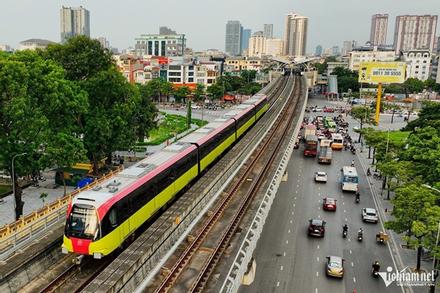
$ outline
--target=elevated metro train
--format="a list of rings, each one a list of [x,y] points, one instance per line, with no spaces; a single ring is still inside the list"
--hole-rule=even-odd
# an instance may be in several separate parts
[[[91,255],[95,258],[101,258],[109,254],[122,245],[125,240],[138,228],[153,216],[156,212],[167,204],[180,191],[196,178],[233,144],[267,111],[269,107],[266,95],[256,94],[244,103],[236,107],[220,118],[195,131],[187,136],[168,146],[161,151],[139,162],[91,189],[83,191],[76,195],[68,206],[66,223],[62,247],[62,253],[75,253],[81,255]]]

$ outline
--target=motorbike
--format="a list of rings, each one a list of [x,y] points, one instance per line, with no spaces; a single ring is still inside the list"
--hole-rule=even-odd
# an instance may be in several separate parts
[[[372,273],[373,277],[375,277],[375,278],[379,276],[379,268],[374,268],[373,266]]]
[[[352,147],[351,152],[354,156],[356,153],[356,152],[355,148],[353,148]]]
[[[360,201],[360,197],[357,196],[355,199],[355,203],[357,203],[357,205]]]
[[[344,239],[345,238],[347,237],[347,230],[343,230],[343,231],[342,235]]]
[[[363,233],[361,232],[358,233],[358,238],[357,238],[359,242],[362,242],[363,238]]]

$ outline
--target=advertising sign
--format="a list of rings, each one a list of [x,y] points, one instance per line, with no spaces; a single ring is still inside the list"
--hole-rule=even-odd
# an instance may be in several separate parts
[[[364,62],[360,63],[359,72],[359,77],[358,81],[362,83],[366,83],[375,84],[382,83],[386,84],[395,83],[404,83],[405,79],[406,64],[402,62]]]

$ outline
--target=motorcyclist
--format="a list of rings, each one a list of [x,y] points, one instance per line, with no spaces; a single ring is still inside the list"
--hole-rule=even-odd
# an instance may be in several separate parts
[[[372,266],[373,268],[373,272],[378,272],[380,269],[380,265],[378,261],[375,261]]]
[[[361,227],[358,232],[358,237],[363,237],[363,231],[362,227]]]
[[[360,198],[360,193],[358,189],[355,194],[356,200],[359,200]]]
[[[371,176],[371,172],[369,167],[367,170],[367,176]]]
[[[351,166],[354,167],[355,163],[353,159],[351,162]]]
[[[346,224],[344,224],[343,229],[343,233],[347,233],[348,231],[348,225]]]

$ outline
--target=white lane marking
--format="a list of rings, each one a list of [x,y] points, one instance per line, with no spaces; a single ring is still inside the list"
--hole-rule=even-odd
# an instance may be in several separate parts
[[[345,202],[343,202],[343,205],[345,205]]]
[[[296,187],[299,188],[299,187],[298,183]]]
[[[319,206],[318,209],[319,210],[322,208]]]
[[[283,252],[283,256],[286,256],[286,252]]]
[[[353,277],[353,282],[356,283],[356,279],[357,278]]]
[[[319,276],[319,272],[316,272],[316,276],[318,277]]]
[[[318,186],[318,190],[320,190],[320,186]]]
[[[293,223],[291,219],[290,221],[291,225]]]
[[[319,247],[321,246],[317,245],[317,249],[321,248]]]
[[[281,282],[277,282],[277,287],[279,287],[280,283]]]
[[[282,267],[281,265],[280,270],[283,271],[283,266]]]
[[[319,262],[319,257],[317,257],[317,262]]]
[[[318,215],[318,218],[321,218],[321,215]]]
[[[286,240],[286,244],[288,244],[288,240]]]
[[[352,250],[349,250],[349,253],[352,254]]]
[[[293,204],[293,207],[296,207],[296,204]]]
[[[349,243],[351,240],[349,237],[348,239]]]
[[[294,212],[292,210],[291,214],[294,215]]]
[[[346,210],[344,208],[344,213],[346,213]]]
[[[295,195],[294,199],[296,200],[297,198]]]
[[[289,228],[288,233],[291,233],[291,230]]]
[[[346,217],[345,219],[346,223],[348,220]]]
[[[351,266],[354,267],[354,263],[352,262],[351,261]]]
[[[318,288],[315,288],[315,293],[318,293]]]
[[[298,191],[297,189],[295,193],[298,193]],[[296,199],[296,198],[295,197],[295,199]]]

